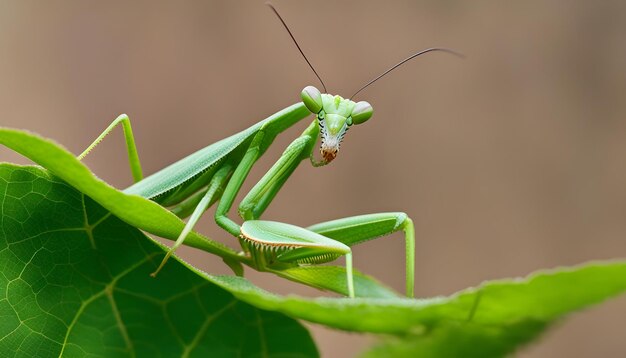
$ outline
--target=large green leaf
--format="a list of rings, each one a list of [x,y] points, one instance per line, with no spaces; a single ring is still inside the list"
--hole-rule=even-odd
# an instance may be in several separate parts
[[[446,322],[464,323],[469,322],[487,327],[506,326],[528,321],[548,323],[568,313],[599,302],[626,291],[626,261],[591,263],[577,267],[559,269],[536,273],[522,279],[510,279],[487,282],[478,287],[465,290],[451,296],[428,299],[319,298],[315,299],[306,299],[295,296],[278,296],[259,289],[243,278],[231,276],[206,276],[212,281],[229,290],[241,299],[266,309],[279,311],[311,321],[351,331],[404,334],[408,332],[420,335]]]
[[[598,262],[576,267],[539,272],[522,279],[511,279],[488,282],[478,287],[464,290],[452,296],[417,300],[394,298],[359,298],[355,299],[331,298],[308,299],[291,295],[280,296],[262,290],[243,278],[232,276],[214,276],[203,273],[188,265],[187,269],[202,276],[208,281],[225,289],[241,300],[263,309],[277,311],[295,317],[345,330],[364,332],[383,333],[392,337],[371,351],[371,355],[418,355],[427,357],[444,356],[495,357],[507,354],[534,338],[552,323],[570,313],[626,291],[626,260],[610,262]],[[114,214],[124,216],[117,206],[116,200],[122,200],[129,210],[137,210],[126,196],[115,196],[118,191],[101,182],[69,154],[51,142],[26,133],[10,130],[0,130],[0,142],[16,150],[50,169],[87,196],[91,196]],[[72,175],[63,174],[64,165],[73,168]],[[46,154],[57,154],[60,158],[45,158]],[[163,275],[171,275],[167,264]],[[132,225],[134,219],[123,219]],[[141,208],[148,204],[137,201]],[[293,275],[308,274],[304,270]],[[165,210],[155,205],[153,210]],[[44,222],[51,218],[39,218]]]
[[[162,256],[163,250],[136,229],[124,223],[87,197],[61,181],[34,167],[19,167],[3,164],[0,168],[0,208],[1,214],[0,253],[0,356],[42,357],[57,356],[149,357],[264,356],[301,357],[316,356],[317,352],[309,334],[298,322],[281,314],[258,309],[237,299],[233,295],[204,279],[178,262],[171,262],[157,280],[148,276]]]

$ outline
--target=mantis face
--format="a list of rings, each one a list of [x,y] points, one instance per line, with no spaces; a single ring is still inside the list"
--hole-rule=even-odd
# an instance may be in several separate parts
[[[301,93],[301,97],[306,107],[317,116],[321,139],[321,144],[320,151],[325,163],[329,163],[337,156],[340,146],[345,134],[351,125],[364,123],[373,115],[373,107],[366,101],[355,102],[349,99],[345,99],[338,95],[323,94],[316,88],[312,86],[307,86]]]

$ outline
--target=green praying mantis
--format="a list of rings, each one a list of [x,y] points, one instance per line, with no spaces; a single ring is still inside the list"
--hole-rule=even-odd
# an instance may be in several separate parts
[[[399,231],[404,231],[406,247],[406,296],[413,297],[415,236],[413,221],[403,212],[378,213],[344,218],[302,228],[290,224],[260,219],[266,209],[301,162],[307,160],[315,167],[325,166],[336,158],[345,135],[352,126],[367,122],[372,117],[373,109],[369,102],[351,100],[362,90],[405,62],[428,52],[442,51],[461,56],[457,52],[442,48],[431,48],[415,53],[389,69],[363,86],[348,99],[326,93],[326,86],[307,58],[283,19],[272,5],[268,4],[286,29],[300,52],[323,86],[324,94],[311,85],[301,91],[302,101],[286,108],[240,132],[206,147],[145,178],[144,179],[129,119],[126,115],[119,116],[77,159],[82,159],[110,132],[118,125],[122,124],[131,170],[135,183],[123,191],[127,194],[133,194],[152,200],[169,209],[179,217],[189,220],[153,275],[154,276],[162,269],[170,256],[181,246],[204,212],[216,202],[215,221],[223,229],[238,239],[242,249],[240,256],[243,262],[257,270],[274,272],[298,266],[326,263],[345,255],[346,279],[348,297],[355,297],[351,246]],[[235,199],[254,164],[266,151],[278,135],[311,114],[316,118],[308,125],[301,135],[291,142],[277,161],[254,186],[239,204],[238,213],[243,221],[241,226],[228,216]],[[305,283],[315,287],[324,287],[324,277],[307,277]],[[321,161],[314,158],[314,148],[319,138]]]

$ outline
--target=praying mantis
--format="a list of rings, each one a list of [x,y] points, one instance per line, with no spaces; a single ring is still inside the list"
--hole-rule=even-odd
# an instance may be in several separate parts
[[[300,163],[307,160],[315,167],[325,166],[336,158],[345,135],[350,128],[367,122],[373,116],[373,108],[368,102],[351,100],[361,91],[394,69],[413,58],[432,51],[441,51],[461,56],[458,52],[443,48],[431,48],[415,53],[389,69],[363,86],[348,99],[327,93],[326,86],[305,55],[289,28],[276,9],[269,2],[268,5],[282,23],[300,52],[321,83],[325,93],[312,86],[307,86],[301,92],[301,101],[282,110],[240,132],[206,147],[145,178],[143,176],[129,117],[125,115],[120,116],[77,158],[82,160],[100,141],[118,125],[122,126],[127,147],[130,166],[135,183],[123,191],[127,194],[138,195],[168,208],[180,218],[189,218],[184,228],[152,276],[156,276],[173,253],[181,246],[204,212],[216,202],[215,223],[237,239],[242,249],[240,256],[246,264],[257,270],[274,272],[298,266],[326,263],[345,255],[346,280],[348,297],[355,297],[351,246],[399,231],[404,231],[406,251],[406,297],[413,297],[415,236],[414,225],[409,216],[401,212],[376,213],[339,219],[317,224],[304,228],[281,222],[261,220],[261,216]],[[228,216],[239,192],[251,169],[278,135],[312,114],[316,117],[302,133],[289,144],[281,156],[239,203],[237,212],[244,222],[240,225]],[[315,287],[324,287],[324,277],[307,277],[305,283]],[[315,159],[314,148],[319,138],[321,160]]]

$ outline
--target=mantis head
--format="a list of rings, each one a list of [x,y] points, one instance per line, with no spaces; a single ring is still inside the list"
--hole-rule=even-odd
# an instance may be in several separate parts
[[[362,101],[357,102],[351,101],[357,94],[404,63],[424,54],[435,51],[443,51],[463,58],[464,56],[456,51],[444,48],[429,48],[413,54],[388,69],[364,85],[352,95],[349,99],[345,99],[338,95],[323,94],[316,88],[312,86],[305,87],[301,93],[302,100],[307,108],[317,116],[321,137],[321,154],[323,158],[322,164],[327,164],[337,156],[341,142],[347,130],[354,124],[361,124],[368,120],[373,114],[373,108],[368,102]],[[304,53],[285,22],[273,5],[266,3],[280,20],[304,59],[315,74],[326,92],[326,87],[322,79]]]
[[[308,86],[301,91],[301,97],[305,105],[317,118],[320,131],[321,141],[320,151],[323,158],[324,162],[329,163],[337,156],[342,141],[347,130],[354,124],[358,125],[367,121],[373,115],[373,108],[368,102],[364,101],[355,102],[349,99],[345,99],[338,95],[323,94],[316,88],[312,86]]]

